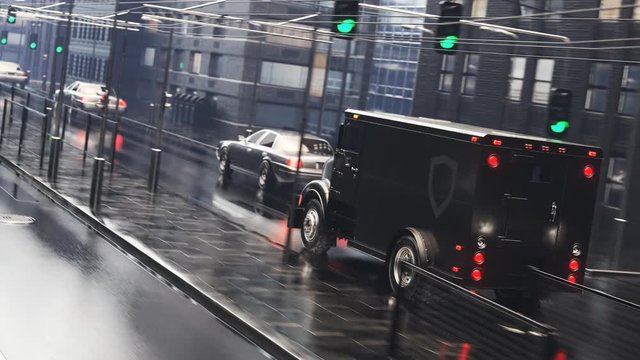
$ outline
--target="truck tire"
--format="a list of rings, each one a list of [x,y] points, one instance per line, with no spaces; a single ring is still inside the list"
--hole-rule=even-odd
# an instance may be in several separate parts
[[[423,287],[418,285],[420,278],[411,271],[401,271],[400,265],[402,260],[406,261],[422,268],[425,268],[432,265],[437,251],[437,245],[434,240],[426,233],[414,228],[407,228],[394,244],[387,263],[389,281],[392,291],[397,294],[401,286],[402,290],[402,297],[406,299],[410,299],[414,297],[417,289],[422,289]]]
[[[331,245],[329,240],[330,236],[326,229],[323,209],[320,203],[317,199],[311,199],[305,205],[302,219],[302,223],[300,231],[303,244],[306,250],[313,255],[324,255],[330,249]]]

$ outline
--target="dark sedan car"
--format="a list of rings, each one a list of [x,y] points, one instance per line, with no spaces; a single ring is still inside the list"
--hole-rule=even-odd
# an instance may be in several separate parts
[[[293,183],[297,167],[299,172],[298,177],[299,182],[306,182],[320,178],[326,161],[333,155],[333,151],[329,143],[321,138],[305,135],[302,140],[302,153],[299,161],[297,157],[300,144],[300,136],[296,133],[287,131],[263,129],[246,138],[240,136],[238,141],[229,140],[220,142],[217,154],[219,161],[219,170],[223,184],[228,182],[233,172],[243,173],[250,176],[257,177],[259,189],[265,190],[282,183]]]

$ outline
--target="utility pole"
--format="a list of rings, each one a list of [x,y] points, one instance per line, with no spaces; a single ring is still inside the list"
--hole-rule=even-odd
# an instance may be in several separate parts
[[[172,49],[174,33],[174,27],[171,27],[169,37],[169,41],[162,87],[162,92],[160,96],[159,106],[157,110],[156,127],[156,133],[155,144],[153,148],[151,148],[151,158],[149,172],[148,187],[148,191],[154,194],[157,190],[160,165],[163,126],[164,122],[164,115],[166,106],[169,71],[171,60]]]
[[[96,213],[100,210],[104,170],[104,154],[106,130],[106,126],[109,110],[108,111],[110,100],[113,74],[113,70],[115,65],[116,37],[119,0],[116,0],[114,8],[113,24],[111,29],[112,33],[107,71],[106,80],[106,86],[100,126],[100,131],[97,155],[94,158],[94,163],[92,175],[90,198],[89,204],[92,212]]]
[[[53,132],[51,137],[50,154],[48,170],[48,180],[51,182],[55,182],[57,178],[60,148],[61,142],[60,131],[64,105],[64,89],[66,78],[69,54],[69,46],[72,22],[72,14],[74,6],[74,0],[70,0],[69,5],[68,17],[66,24],[66,35],[64,41],[65,45],[62,57],[62,66],[60,78],[60,83],[54,109],[54,121]]]

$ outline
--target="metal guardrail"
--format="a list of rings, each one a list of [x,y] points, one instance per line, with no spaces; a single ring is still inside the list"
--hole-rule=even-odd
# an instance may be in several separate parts
[[[401,265],[413,271],[418,287],[413,294],[409,295],[400,290],[396,297],[389,343],[389,357],[424,357],[416,347],[416,343],[437,339],[433,345],[447,344],[443,347],[438,345],[439,358],[447,358],[452,355],[457,358],[518,359],[551,359],[556,351],[557,330],[553,327],[539,322],[510,309],[426,270],[405,262]],[[402,321],[403,314],[410,321]]]

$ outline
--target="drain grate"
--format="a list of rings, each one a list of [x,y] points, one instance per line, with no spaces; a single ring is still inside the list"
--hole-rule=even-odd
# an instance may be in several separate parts
[[[22,215],[8,214],[0,214],[0,224],[31,224],[35,222],[35,218],[27,216]]]

